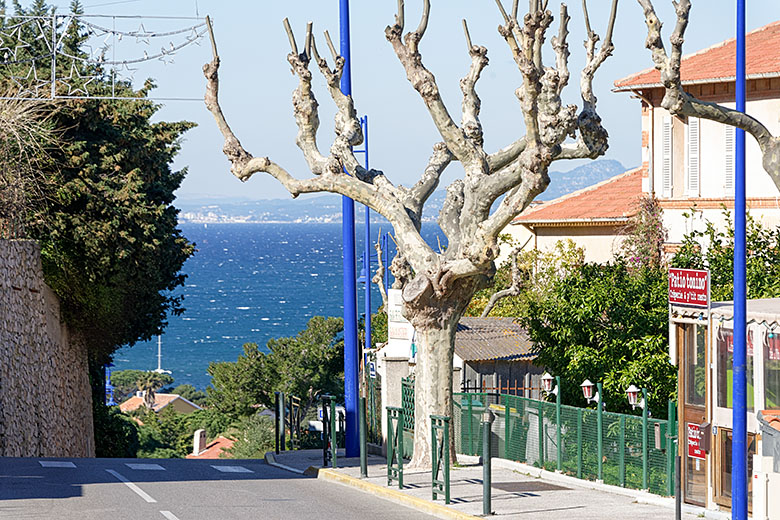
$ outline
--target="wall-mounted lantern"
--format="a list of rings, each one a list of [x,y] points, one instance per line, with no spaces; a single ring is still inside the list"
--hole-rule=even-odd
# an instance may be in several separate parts
[[[559,390],[557,384],[554,389],[552,384],[554,384],[555,378],[547,372],[541,377],[542,385],[544,392],[549,395],[558,395]]]
[[[640,401],[639,396],[641,390],[632,384],[626,391],[627,398],[629,403],[634,410],[638,406],[644,410],[646,406],[644,395]]]
[[[588,403],[595,402],[600,403],[600,397],[599,392],[594,392],[595,385],[587,379],[580,385],[582,389],[584,398],[587,399]]]

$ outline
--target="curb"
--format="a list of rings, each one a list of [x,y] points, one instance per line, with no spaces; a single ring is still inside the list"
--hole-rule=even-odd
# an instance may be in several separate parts
[[[272,466],[301,475],[305,475],[306,472],[293,467],[276,462],[276,460],[273,452],[265,452],[264,459],[266,463]]]
[[[320,469],[318,473],[317,478],[356,488],[374,495],[417,510],[434,515],[439,518],[457,520],[476,520],[481,518],[464,513],[443,505],[412,496],[394,489],[388,488],[346,475],[331,469]]]

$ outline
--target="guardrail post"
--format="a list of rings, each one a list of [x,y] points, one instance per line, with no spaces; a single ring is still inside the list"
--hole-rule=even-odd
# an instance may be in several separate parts
[[[326,395],[321,396],[322,408],[322,433],[323,463],[323,467],[327,467],[331,453],[331,446],[330,448],[331,436],[329,431],[330,427],[330,424],[328,408],[330,396]]]
[[[475,452],[474,444],[473,425],[473,413],[472,394],[468,392],[468,417],[469,419],[468,424],[469,446],[469,454],[474,456]]]
[[[538,418],[539,440],[539,467],[544,469],[544,432],[543,409],[543,401],[539,400],[538,403]]]
[[[626,422],[626,416],[621,413],[619,421],[620,432],[619,433],[619,441],[618,446],[620,450],[619,459],[619,480],[621,488],[626,486],[626,484],[625,450],[626,450],[625,444]]]
[[[583,409],[578,407],[577,412],[577,478],[582,479],[583,459]]]
[[[505,396],[505,419],[504,423],[505,428],[504,457],[505,459],[512,460],[509,454],[510,447],[511,425],[510,415],[509,396]]]
[[[450,478],[449,471],[450,461],[449,438],[449,428],[450,418],[446,416],[431,415],[432,466],[432,499],[436,500],[439,494],[443,492],[445,496],[445,504],[450,504]],[[439,472],[443,473],[443,480],[439,480]]]
[[[286,447],[286,411],[285,396],[284,392],[279,392],[279,414],[277,417],[279,424],[279,447],[280,451],[285,451]]]
[[[601,383],[597,383],[597,389],[599,396],[599,400],[597,403],[597,422],[598,434],[597,438],[598,474],[597,479],[603,483],[603,410],[604,396]]]
[[[387,420],[388,440],[387,451],[387,478],[388,486],[392,485],[393,480],[397,480],[399,489],[403,489],[403,409],[398,407],[391,407],[386,407],[387,413]]]
[[[336,426],[337,422],[337,417],[336,402],[333,398],[330,400],[331,408],[330,420],[331,422],[330,426],[331,438],[330,444],[331,448],[331,458],[332,468],[336,469],[337,467],[338,431]]]
[[[280,454],[279,445],[279,425],[280,405],[279,401],[280,397],[279,392],[275,392],[274,410],[275,414],[274,428],[275,446],[275,454]]]
[[[360,464],[361,478],[367,478],[367,457],[366,416],[366,397],[360,397],[358,405],[359,417],[359,431],[360,453]]]
[[[645,405],[643,408],[642,419],[642,429],[643,427],[642,438],[643,461],[642,468],[643,472],[642,477],[642,489],[645,490],[649,489],[648,476],[648,459],[649,455],[648,444],[648,419],[649,415],[648,396],[648,391],[644,388],[642,390],[643,398]]]
[[[561,380],[560,376],[555,376],[557,389],[556,396],[556,407],[557,441],[557,471],[562,473],[562,436],[561,413]]]
[[[482,420],[483,442],[483,452],[482,456],[483,460],[483,515],[491,515],[491,477],[491,427],[494,417],[492,411],[486,405]]]
[[[667,484],[667,494],[672,497],[675,493],[675,444],[673,441],[677,438],[676,423],[676,403],[670,399],[668,402],[668,413],[666,439]]]

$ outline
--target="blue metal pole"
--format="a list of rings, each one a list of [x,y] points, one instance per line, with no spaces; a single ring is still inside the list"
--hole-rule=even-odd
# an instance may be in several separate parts
[[[365,348],[371,348],[372,344],[371,313],[372,313],[371,296],[371,246],[372,242],[370,220],[370,209],[367,205],[365,208],[365,239],[364,250],[365,260],[364,265],[366,274],[365,287]],[[364,140],[364,157],[365,169],[369,168],[368,118],[369,116],[363,116]]]
[[[357,301],[355,247],[354,201],[343,195],[342,200],[343,278],[344,330],[344,365],[346,422],[345,427],[345,457],[355,457],[359,456],[358,419],[357,411],[358,399],[358,361],[359,357],[357,335]],[[346,95],[351,95],[351,64],[349,18],[349,0],[339,0],[340,16],[340,53],[345,60],[341,83],[341,90]]]
[[[746,188],[745,137],[743,129],[736,129],[735,201],[734,274],[734,347],[733,370],[733,426],[732,449],[732,519],[737,520],[748,520],[747,490],[747,416],[746,345],[747,334],[746,327]],[[746,103],[745,58],[745,0],[737,0],[736,95],[736,110],[744,112]]]

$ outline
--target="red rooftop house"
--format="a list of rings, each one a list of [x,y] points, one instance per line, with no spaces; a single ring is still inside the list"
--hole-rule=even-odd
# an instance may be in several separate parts
[[[551,250],[557,241],[569,239],[584,250],[585,260],[591,262],[605,262],[612,260],[623,239],[623,229],[631,217],[636,214],[639,200],[642,195],[643,170],[636,168],[597,184],[531,207],[515,218],[504,231],[512,235],[514,244],[521,245],[528,243],[526,249]]]
[[[642,191],[657,196],[664,211],[665,224],[669,231],[668,246],[672,250],[691,229],[702,229],[705,219],[723,225],[722,207],[734,209],[734,128],[704,119],[674,117],[660,106],[664,93],[659,74],[655,69],[646,69],[615,82],[615,91],[629,93],[640,100],[642,121]],[[762,122],[776,136],[780,130],[780,22],[774,22],[747,34],[746,41],[747,79],[747,113]],[[720,103],[733,109],[735,94],[735,39],[730,39],[683,58],[681,65],[681,80],[686,91],[702,100]],[[770,227],[780,224],[780,193],[767,173],[763,170],[758,146],[752,137],[747,136],[747,202],[751,215]],[[682,214],[696,208],[694,219],[687,218]]]

